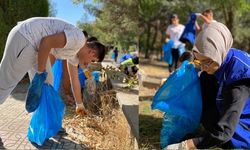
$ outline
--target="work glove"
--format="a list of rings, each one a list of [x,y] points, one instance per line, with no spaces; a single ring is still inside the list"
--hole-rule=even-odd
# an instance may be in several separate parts
[[[26,96],[26,103],[25,107],[28,112],[30,113],[35,111],[38,107],[40,103],[40,99],[42,91],[42,89],[44,82],[45,81],[47,76],[47,72],[43,71],[45,72],[37,73],[36,73],[32,81],[29,86],[27,95]]]
[[[76,102],[76,114],[82,116],[88,115],[87,114],[87,112],[83,104],[84,103],[77,104]]]

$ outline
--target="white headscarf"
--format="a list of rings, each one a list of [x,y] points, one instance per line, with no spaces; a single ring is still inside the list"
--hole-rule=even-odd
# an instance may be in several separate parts
[[[231,47],[233,43],[233,39],[231,33],[227,27],[223,24],[219,22],[212,22],[203,30],[199,33],[196,39],[195,44],[193,50],[198,52],[210,58],[214,61],[221,65],[228,52]]]

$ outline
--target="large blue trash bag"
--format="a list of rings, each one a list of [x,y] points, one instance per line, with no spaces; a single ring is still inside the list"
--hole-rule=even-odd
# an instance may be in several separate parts
[[[199,126],[202,108],[202,103],[200,87],[200,82],[197,73],[197,71],[193,64],[191,64],[187,61],[184,61],[180,67],[174,72],[160,88],[156,93],[153,99],[152,106],[151,104],[152,109],[158,109],[165,112],[163,120],[161,132],[160,137],[160,144],[161,148],[163,148],[170,144],[181,142],[186,135],[195,131]]]
[[[115,54],[116,53],[112,52],[112,59],[115,60]]]
[[[171,65],[173,61],[172,54],[172,48],[174,44],[174,41],[170,39],[170,40],[163,45],[162,49],[164,52],[163,60],[170,65]]]
[[[189,42],[193,45],[194,45],[196,34],[196,27],[195,25],[196,17],[195,13],[191,13],[190,18],[188,22],[185,26],[185,28],[180,38],[180,41],[185,42],[183,43],[188,42]]]
[[[85,87],[85,81],[87,78],[84,73],[82,69],[80,68],[82,67],[78,67],[78,74],[80,83],[81,89]]]
[[[45,81],[47,76],[47,72],[44,71],[44,72],[40,74],[36,73],[31,83],[30,83],[26,97],[26,102],[25,107],[27,111],[28,112],[30,113],[35,111],[39,105],[40,103],[40,99],[42,91],[42,87],[44,82]]]
[[[56,91],[59,92],[61,84],[63,69],[62,70],[63,64],[62,66],[62,61],[63,60],[57,59],[53,65],[52,67],[52,71],[54,79],[53,86]]]
[[[33,112],[28,131],[28,138],[30,141],[35,143],[41,146],[45,141],[45,140],[55,136],[62,127],[62,122],[64,115],[64,110],[65,106],[62,100],[58,94],[50,84],[44,83],[43,87],[42,88],[42,94],[40,100],[40,104],[38,108],[37,108],[35,112]]]

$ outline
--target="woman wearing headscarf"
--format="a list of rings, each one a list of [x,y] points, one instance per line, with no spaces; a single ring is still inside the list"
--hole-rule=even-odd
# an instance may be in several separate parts
[[[250,148],[250,73],[250,55],[243,51],[231,47],[233,43],[233,39],[231,34],[227,27],[221,23],[217,22],[212,22],[203,30],[198,34],[193,51],[194,58],[199,62],[194,64],[202,71],[200,75],[201,86],[203,105],[203,109],[201,123],[204,128],[204,132],[199,137],[191,139],[185,141],[187,148],[232,148]]]

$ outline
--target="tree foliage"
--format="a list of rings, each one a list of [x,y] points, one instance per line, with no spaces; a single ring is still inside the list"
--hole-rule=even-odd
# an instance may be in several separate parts
[[[155,1],[147,0],[139,0],[139,24],[140,30],[139,39],[140,49],[145,55],[145,57],[149,57],[151,53],[161,53],[161,47],[164,42],[166,29],[169,24],[169,16],[173,13],[177,13],[180,19],[180,23],[184,24],[186,23],[191,12],[201,12],[209,8],[213,10],[215,20],[224,23],[229,29],[232,33],[234,38],[234,47],[250,51],[250,35],[248,34],[250,30],[249,26],[250,24],[250,14],[249,16],[250,8],[250,4],[249,0],[227,0],[223,1],[215,0],[209,0],[205,1],[201,0],[189,0],[185,1],[181,0],[153,0]],[[199,24],[201,25],[203,21],[198,20]]]
[[[119,46],[128,49],[132,45],[136,45],[138,42],[137,36],[138,38],[138,5],[136,0],[120,0],[122,1],[112,0],[107,1],[105,0],[96,0],[91,4],[84,0],[74,0],[75,3],[83,3],[85,9],[96,17],[96,21],[91,23],[82,21],[78,23],[78,26],[86,30],[90,34],[97,37],[102,42],[108,45]]]
[[[3,53],[6,40],[8,34],[11,29],[16,25],[18,21],[21,21],[31,17],[40,16],[48,16],[49,14],[49,4],[48,0],[1,0],[0,3],[0,60],[1,58]]]

